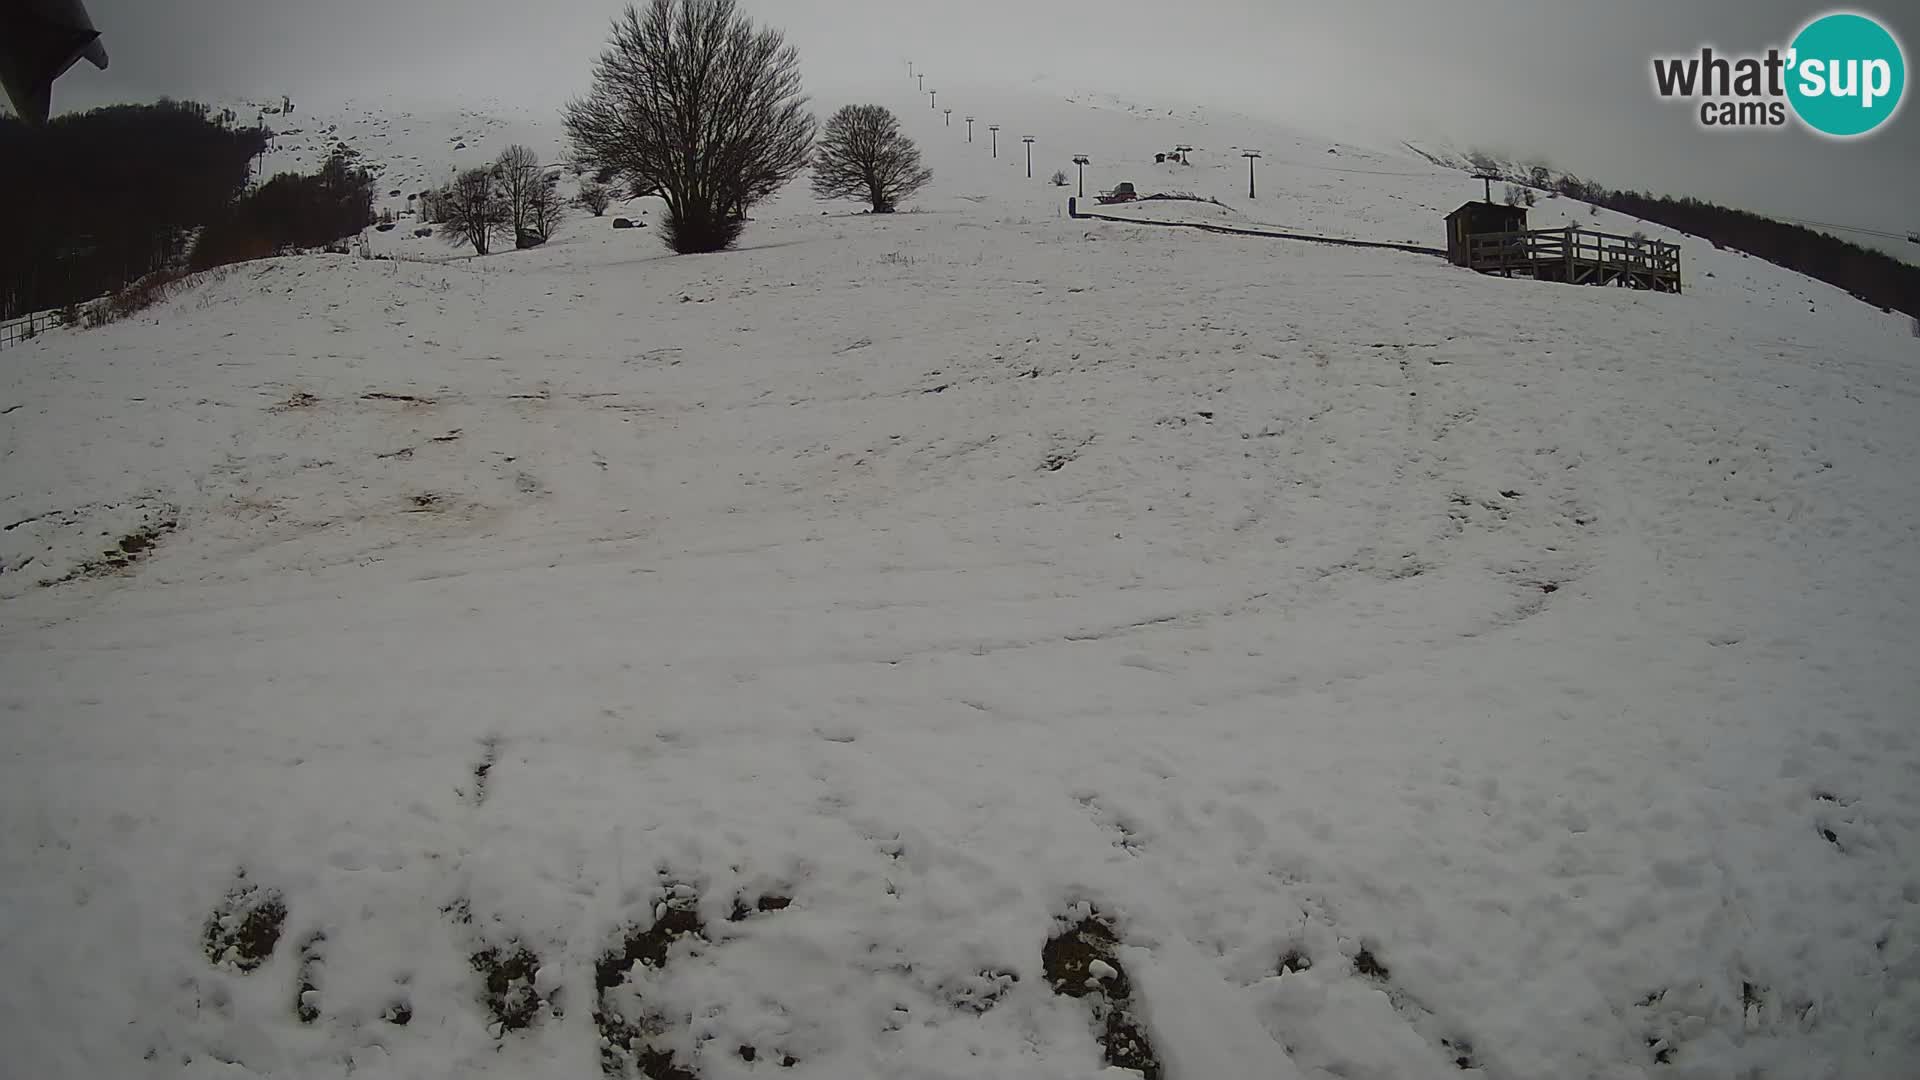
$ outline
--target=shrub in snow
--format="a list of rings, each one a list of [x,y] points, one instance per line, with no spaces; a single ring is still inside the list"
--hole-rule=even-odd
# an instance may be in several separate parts
[[[612,190],[608,185],[593,181],[583,181],[579,186],[576,200],[580,206],[596,216],[603,216],[612,201]]]
[[[1051,175],[1050,182],[1055,186],[1065,187],[1069,182],[1069,177],[1062,171],[1057,170]]]
[[[589,94],[567,105],[564,119],[578,160],[621,174],[635,190],[659,190],[667,204],[662,237],[678,253],[724,250],[739,239],[746,209],[772,195],[806,167],[816,128],[802,92],[798,55],[778,31],[757,26],[738,11],[735,0],[652,0],[644,14],[631,6],[615,24],[609,48],[598,58]],[[685,145],[677,132],[703,132],[698,148]],[[685,78],[687,70],[705,73],[701,79]]]
[[[472,244],[479,255],[489,254],[492,238],[509,224],[510,212],[496,182],[493,172],[486,168],[475,168],[459,175],[439,196],[440,211],[447,227],[441,234],[450,244]]]

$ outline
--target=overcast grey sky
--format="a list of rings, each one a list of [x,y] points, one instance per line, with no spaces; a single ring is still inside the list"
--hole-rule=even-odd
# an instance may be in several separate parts
[[[741,0],[750,13],[788,31],[813,81],[845,86],[892,77],[910,57],[933,76],[976,84],[1051,76],[1059,83],[1140,100],[1221,106],[1282,120],[1309,132],[1352,141],[1436,138],[1549,161],[1612,186],[1697,195],[1773,214],[1900,230],[1920,229],[1920,109],[1909,104],[1889,128],[1868,140],[1837,144],[1797,130],[1718,135],[1701,132],[1687,106],[1655,100],[1649,86],[1650,56],[1695,51],[1705,42],[1733,52],[1779,45],[1826,4],[1755,0],[1086,0]],[[621,0],[86,0],[113,59],[107,73],[80,65],[56,87],[56,108],[150,98],[280,93],[328,99],[384,92],[424,102],[486,96],[552,106],[579,91]],[[1891,25],[1906,44],[1910,68],[1920,39],[1920,3],[1883,1],[1857,7]]]

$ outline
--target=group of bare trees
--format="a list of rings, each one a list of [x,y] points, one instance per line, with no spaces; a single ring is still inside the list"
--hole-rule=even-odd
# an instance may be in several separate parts
[[[816,145],[816,123],[802,94],[798,55],[777,30],[757,26],[738,11],[736,0],[650,0],[644,11],[631,5],[614,23],[609,45],[596,62],[590,91],[565,107],[564,121],[574,148],[570,164],[579,182],[573,203],[601,217],[620,193],[635,198],[657,195],[667,206],[660,233],[675,252],[713,252],[731,247],[743,230],[748,212],[812,166],[814,191],[823,198],[859,198],[880,214],[890,212],[932,179],[912,141],[901,134],[895,116],[879,105],[849,105],[831,116]],[[555,173],[547,174],[533,150],[509,146],[490,166],[464,171],[422,203],[445,239],[488,255],[496,237],[511,236],[519,249],[549,240],[564,214]]]
[[[551,238],[564,216],[564,204],[557,190],[558,174],[546,174],[536,152],[518,144],[507,147],[491,165],[460,172],[447,186],[431,194],[425,205],[432,219],[443,225],[440,235],[454,245],[472,245],[479,255],[488,255],[497,236],[511,236],[517,250],[536,246]]]
[[[680,253],[721,251],[737,241],[750,208],[770,197],[811,165],[816,193],[828,198],[864,198],[876,212],[889,212],[931,179],[910,139],[902,136],[892,115],[880,106],[848,106],[832,116],[815,151],[816,123],[802,94],[798,55],[777,30],[758,26],[738,12],[736,0],[650,0],[644,12],[630,5],[614,24],[609,45],[596,62],[590,91],[566,107],[565,120],[577,162],[593,170],[602,183],[616,178],[631,196],[657,195],[667,204],[661,234]],[[598,215],[611,193],[593,193],[583,184],[579,200]]]

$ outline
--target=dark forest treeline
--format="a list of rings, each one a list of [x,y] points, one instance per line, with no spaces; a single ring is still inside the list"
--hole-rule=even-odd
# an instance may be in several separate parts
[[[213,114],[203,105],[163,100],[155,105],[118,105],[60,117],[37,129],[0,116],[0,227],[7,241],[0,245],[0,318],[75,304],[112,291],[155,272],[271,254],[288,246],[313,246],[357,231],[371,220],[372,180],[362,171],[334,162],[318,177],[281,177],[252,193],[246,192],[252,163],[267,147],[270,131],[232,125],[231,113]]]
[[[1920,268],[1882,252],[1862,247],[1818,231],[1692,198],[1678,199],[1635,192],[1604,192],[1598,197],[1580,196],[1613,210],[1696,235],[1727,248],[1739,250],[1845,290],[1873,306],[1901,311],[1920,319]]]
[[[374,180],[366,170],[351,166],[336,153],[316,175],[280,174],[234,203],[225,214],[206,225],[191,251],[190,266],[195,270],[251,259],[267,257],[288,249],[317,247],[360,231],[374,220]]]
[[[1629,191],[1618,191],[1569,175],[1557,174],[1544,164],[1522,169],[1475,150],[1467,156],[1467,164],[1480,171],[1496,174],[1514,183],[1555,192],[1703,238],[1717,246],[1741,251],[1845,290],[1865,302],[1884,309],[1900,311],[1920,319],[1920,267],[1880,251],[1868,249],[1815,230],[1693,198],[1676,198]],[[1436,164],[1456,168],[1458,163],[1409,147]]]

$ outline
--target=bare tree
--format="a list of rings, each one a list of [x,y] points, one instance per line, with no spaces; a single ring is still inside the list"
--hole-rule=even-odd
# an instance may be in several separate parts
[[[543,243],[550,239],[565,215],[565,204],[558,191],[558,175],[543,178],[535,184],[528,197],[525,226],[537,243]]]
[[[632,192],[657,192],[668,204],[662,231],[667,243],[680,253],[724,250],[738,240],[744,211],[792,179],[805,167],[816,129],[802,93],[798,57],[777,30],[759,27],[737,11],[736,0],[651,0],[644,14],[632,5],[614,22],[610,44],[596,62],[592,89],[566,107],[565,121],[578,158],[593,167],[617,171]]]
[[[475,168],[460,174],[442,191],[436,201],[445,225],[439,234],[451,244],[472,244],[480,255],[488,255],[493,235],[505,229],[511,221],[510,209],[502,195],[493,171],[487,168]]]
[[[911,196],[931,180],[932,172],[921,167],[919,154],[912,140],[900,134],[896,118],[884,107],[876,105],[846,105],[828,120],[813,165],[813,191],[822,198],[860,198],[869,202],[874,213],[892,213],[900,200]]]
[[[584,180],[580,183],[576,200],[581,207],[589,211],[596,217],[604,215],[612,200],[612,190],[606,185],[590,180]]]
[[[504,149],[494,162],[493,169],[500,194],[507,204],[510,224],[517,249],[533,246],[541,239],[530,219],[532,201],[536,191],[544,185],[539,156],[527,147],[516,144]]]
[[[1062,170],[1056,170],[1051,176],[1050,181],[1053,185],[1063,187],[1069,185],[1069,176]]]

